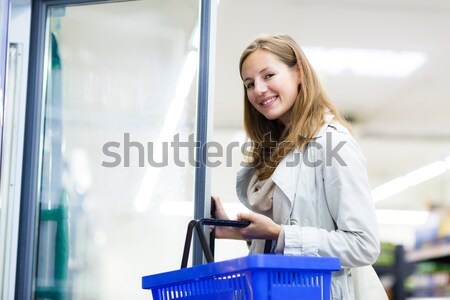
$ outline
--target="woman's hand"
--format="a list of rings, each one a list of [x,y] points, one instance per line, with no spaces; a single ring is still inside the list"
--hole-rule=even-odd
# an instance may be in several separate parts
[[[222,226],[214,226],[215,230],[215,237],[219,239],[221,238],[224,239],[242,239],[241,235],[238,232],[237,228]],[[230,220],[225,210],[224,209],[219,197],[217,196],[212,196],[213,199],[215,203],[216,211],[215,210],[216,219],[229,220]]]
[[[221,226],[215,226],[215,234],[216,238],[233,239],[242,239],[246,240],[255,239],[269,239],[274,240],[278,239],[279,234],[281,230],[281,226],[277,224],[271,219],[263,215],[251,212],[240,212],[237,217],[238,220],[246,220],[252,222],[249,226],[241,228]],[[230,220],[224,209],[219,197],[216,196],[212,196],[215,202],[216,210],[216,219]]]
[[[249,226],[239,229],[238,231],[240,235],[243,239],[264,239],[277,240],[281,230],[281,225],[277,224],[270,218],[263,215],[251,212],[240,212],[237,217],[238,220],[246,220],[252,222]]]

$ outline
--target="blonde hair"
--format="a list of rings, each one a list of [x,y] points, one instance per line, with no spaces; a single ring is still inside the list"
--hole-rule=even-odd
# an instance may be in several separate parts
[[[339,122],[350,130],[349,124],[342,118],[334,105],[330,100],[323,89],[317,76],[309,62],[298,44],[289,35],[275,35],[271,36],[262,36],[257,38],[247,46],[240,57],[239,69],[242,79],[242,66],[248,56],[258,50],[266,51],[275,55],[290,68],[299,68],[301,83],[298,88],[299,92],[289,115],[289,120],[286,126],[278,120],[269,120],[255,109],[249,101],[244,84],[244,127],[248,136],[252,142],[252,146],[249,156],[249,164],[257,169],[258,178],[262,180],[270,177],[285,155],[295,148],[302,149],[315,135],[323,125],[326,113],[334,115],[334,120]]]

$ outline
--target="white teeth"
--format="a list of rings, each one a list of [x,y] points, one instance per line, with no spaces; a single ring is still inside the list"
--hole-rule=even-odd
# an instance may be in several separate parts
[[[262,103],[262,105],[266,105],[274,101],[275,99],[275,97],[272,98],[267,100]]]

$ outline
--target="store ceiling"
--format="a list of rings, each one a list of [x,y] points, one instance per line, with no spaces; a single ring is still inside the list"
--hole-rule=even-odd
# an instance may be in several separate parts
[[[218,6],[215,87],[214,120],[215,128],[242,129],[242,87],[238,72],[238,62],[241,51],[255,36],[265,33],[283,33],[291,35],[304,47],[349,48],[419,52],[426,55],[426,62],[410,75],[403,78],[352,75],[348,72],[334,75],[323,71],[319,73],[326,90],[341,111],[353,117],[356,136],[368,161],[369,177],[373,188],[415,169],[450,155],[450,123],[448,115],[450,110],[449,68],[450,64],[450,2],[443,0],[422,1],[412,0],[392,1],[382,0],[322,0],[271,0],[221,0]],[[394,196],[395,201],[380,200],[379,207],[422,209],[426,203],[444,201],[450,193],[442,185],[449,178],[447,174],[429,183],[425,183],[419,192]]]

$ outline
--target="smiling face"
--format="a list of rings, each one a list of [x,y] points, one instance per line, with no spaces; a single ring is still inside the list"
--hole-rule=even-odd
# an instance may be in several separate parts
[[[299,72],[297,66],[290,67],[283,62],[275,55],[268,51],[259,49],[250,54],[243,63],[241,72],[248,99],[253,106],[263,115],[270,120],[279,120],[285,124],[287,124],[290,111],[298,95],[298,87],[301,81]]]

